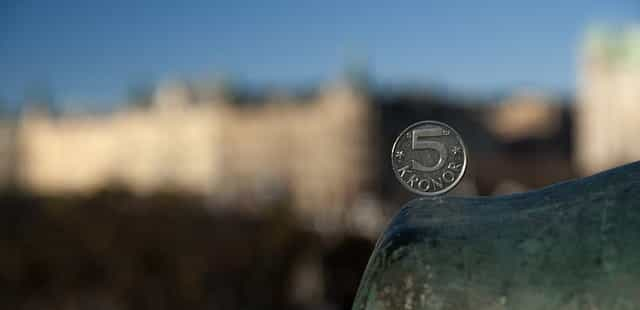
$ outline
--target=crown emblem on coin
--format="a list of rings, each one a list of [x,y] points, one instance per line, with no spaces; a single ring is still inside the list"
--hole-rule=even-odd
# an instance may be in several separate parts
[[[454,188],[460,181],[464,175],[467,164],[467,150],[459,134],[451,127],[443,123],[435,121],[422,121],[410,125],[399,134],[392,147],[391,156],[392,167],[395,175],[402,185],[412,192],[420,195],[433,196],[444,194]]]

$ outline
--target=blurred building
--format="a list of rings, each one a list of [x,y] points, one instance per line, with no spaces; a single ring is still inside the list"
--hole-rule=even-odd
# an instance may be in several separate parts
[[[191,105],[184,102],[178,89],[170,91],[162,90],[151,108],[132,108],[109,115],[78,115],[55,118],[33,111],[26,114],[20,123],[19,136],[21,157],[18,166],[20,184],[31,191],[48,194],[91,193],[107,187],[121,186],[138,193],[143,193],[172,188],[194,192],[202,192],[215,187],[219,177],[220,155],[215,147],[222,137],[219,129],[222,125],[211,105]]]
[[[3,188],[15,185],[15,169],[17,157],[16,150],[16,130],[14,121],[4,120],[0,120],[0,188]]]
[[[561,129],[563,107],[544,94],[530,91],[522,91],[507,98],[499,104],[495,106],[495,109],[488,115],[487,126],[492,133],[501,141],[507,143],[527,139],[548,139],[552,136],[557,134]]]
[[[149,107],[133,107],[108,115],[51,117],[46,114],[28,113],[20,123],[18,135],[21,158],[17,167],[20,183],[31,191],[48,194],[71,193],[75,194],[90,193],[112,186],[121,186],[140,194],[162,191],[179,191],[221,199],[254,199],[275,193],[289,194],[295,207],[328,210],[348,205],[363,188],[370,176],[369,142],[370,108],[365,97],[346,85],[330,87],[307,99],[276,97],[238,105],[223,96],[199,96],[187,87],[176,84],[158,88]]]
[[[638,135],[640,131],[640,25],[621,30],[596,29],[588,33],[584,47],[579,80],[579,102],[577,106],[576,129],[577,148],[576,159],[583,175],[590,174],[622,164],[640,159],[640,144],[638,144]]]
[[[489,136],[495,139],[495,150],[475,153],[471,164],[476,175],[478,191],[482,194],[490,194],[494,195],[525,191],[529,189],[538,188],[576,177],[572,161],[572,110],[567,98],[548,95],[538,91],[520,90],[505,98],[488,109],[484,119]]]

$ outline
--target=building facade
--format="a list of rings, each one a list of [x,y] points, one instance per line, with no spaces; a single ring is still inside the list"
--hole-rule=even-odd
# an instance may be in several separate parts
[[[588,175],[619,165],[640,159],[640,145],[637,138],[640,133],[640,26],[632,26],[626,29],[613,31],[605,29],[595,29],[588,34],[583,51],[579,83],[576,125],[576,158],[581,174]]]
[[[294,205],[301,208],[331,210],[330,205],[340,209],[356,198],[370,178],[370,107],[365,96],[345,85],[328,87],[312,98],[273,98],[263,102],[240,105],[229,103],[222,97],[202,101],[194,100],[185,87],[173,85],[158,89],[150,107],[125,109],[108,115],[52,118],[45,114],[27,113],[20,123],[18,130],[20,160],[17,168],[20,185],[32,191],[47,194],[92,193],[111,186],[120,186],[139,194],[147,194],[164,190],[185,192],[225,200],[256,198],[280,192],[290,195]]]

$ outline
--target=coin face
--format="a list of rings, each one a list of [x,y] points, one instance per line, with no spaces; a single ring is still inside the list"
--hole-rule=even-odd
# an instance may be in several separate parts
[[[435,121],[422,121],[411,125],[402,131],[393,144],[391,155],[391,160],[394,173],[402,185],[412,192],[420,195],[431,196],[443,194],[454,188],[462,178],[465,172],[467,164],[467,150],[460,136],[454,129],[443,123]]]

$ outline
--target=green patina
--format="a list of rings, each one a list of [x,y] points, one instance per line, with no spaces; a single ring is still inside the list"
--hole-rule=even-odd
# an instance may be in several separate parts
[[[599,59],[610,66],[623,69],[635,69],[640,68],[640,25],[635,25],[622,29],[614,29],[604,26],[594,26],[587,32],[585,44],[586,51],[591,55],[597,55]]]
[[[354,310],[421,309],[517,309],[640,309],[640,161],[588,178],[560,184],[533,192],[493,198],[422,198],[409,202],[396,216],[379,241],[368,265],[353,307]]]

